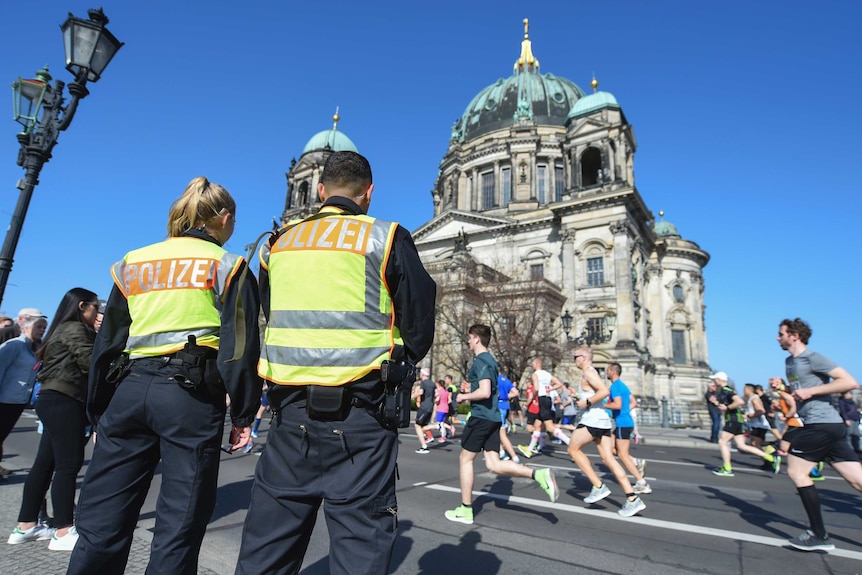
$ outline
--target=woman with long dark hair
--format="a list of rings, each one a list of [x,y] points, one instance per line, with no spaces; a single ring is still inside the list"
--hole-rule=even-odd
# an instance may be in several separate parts
[[[83,463],[85,439],[84,432],[86,423],[85,408],[87,380],[95,335],[93,327],[99,307],[97,294],[82,288],[73,288],[65,294],[48,329],[47,335],[36,352],[36,357],[43,361],[39,376],[41,386],[36,412],[45,427],[34,463],[25,482],[18,523],[7,541],[11,544],[50,539],[49,550],[71,551],[78,539],[73,520],[76,480]],[[39,510],[50,485],[56,530],[37,523]]]

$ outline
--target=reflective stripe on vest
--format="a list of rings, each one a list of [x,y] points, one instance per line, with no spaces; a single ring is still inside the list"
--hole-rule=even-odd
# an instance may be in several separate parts
[[[402,343],[398,329],[394,325],[391,300],[385,281],[385,271],[397,224],[361,215],[340,215],[339,210],[326,206],[320,212],[333,214],[299,222],[276,240],[273,246],[263,246],[260,253],[262,267],[269,272],[271,309],[258,371],[262,377],[277,384],[292,385],[340,385],[354,381],[379,368],[382,361],[390,358],[393,346]]]
[[[241,257],[227,252],[217,244],[196,238],[178,237],[132,251],[124,259],[113,266],[111,272],[116,284],[126,297],[132,319],[125,351],[133,358],[166,355],[182,349],[190,335],[195,335],[198,344],[218,349],[219,344],[220,312],[227,286],[243,261]]]

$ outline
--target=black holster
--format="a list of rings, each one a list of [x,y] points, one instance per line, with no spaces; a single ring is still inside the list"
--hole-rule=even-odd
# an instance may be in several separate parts
[[[129,372],[131,368],[131,361],[128,354],[122,353],[113,361],[111,363],[105,377],[106,382],[117,387]]]
[[[409,362],[403,361],[397,362],[386,360],[381,364],[381,379],[384,384],[384,398],[381,407],[381,414],[385,424],[399,428],[409,427],[410,421],[410,388],[415,378],[415,365]]]
[[[178,384],[185,389],[209,395],[214,395],[224,393],[224,387],[217,367],[216,356],[217,352],[205,346],[197,346],[195,335],[189,335],[187,343],[182,350],[175,353],[175,358],[182,361],[181,372],[172,377]]]

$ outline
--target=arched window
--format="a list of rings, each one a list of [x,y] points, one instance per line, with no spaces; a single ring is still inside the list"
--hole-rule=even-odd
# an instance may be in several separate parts
[[[581,180],[583,188],[599,184],[601,180],[600,174],[602,167],[602,159],[600,150],[590,146],[582,155],[580,160],[581,172]]]
[[[308,205],[308,193],[309,185],[307,181],[303,181],[299,187],[299,191],[297,199],[297,207],[303,207]]]
[[[684,292],[683,287],[679,284],[675,284],[672,289],[673,297],[676,303],[684,303]]]

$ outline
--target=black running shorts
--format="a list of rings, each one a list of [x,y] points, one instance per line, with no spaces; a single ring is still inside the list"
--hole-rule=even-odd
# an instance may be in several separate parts
[[[806,425],[793,434],[790,440],[791,446],[788,453],[814,463],[821,461],[838,462],[855,462],[859,460],[855,452],[845,439],[847,426],[842,423],[815,423]]]
[[[598,439],[605,436],[610,437],[611,435],[611,429],[598,428],[587,426],[583,424],[579,424],[575,429],[579,429],[583,428],[587,429],[590,434],[594,439]]]
[[[539,419],[544,422],[545,421],[553,421],[554,417],[554,412],[552,408],[552,400],[550,396],[539,396]]]
[[[742,422],[733,420],[729,421],[726,421],[722,431],[728,432],[735,436],[743,434],[743,429]]]
[[[416,414],[415,423],[421,426],[427,425],[431,420],[432,412],[428,410],[423,409],[419,409]]]
[[[481,451],[490,451],[499,452],[500,448],[500,435],[501,421],[492,421],[475,417],[470,417],[467,421],[461,439],[461,447],[465,450],[474,453],[478,453]]]

